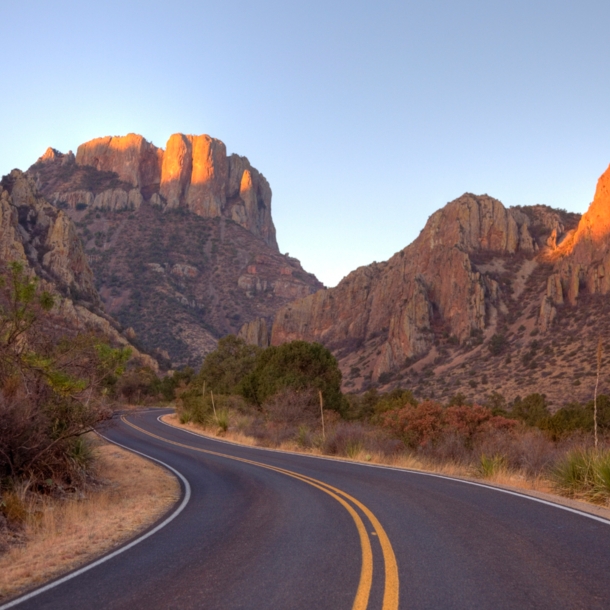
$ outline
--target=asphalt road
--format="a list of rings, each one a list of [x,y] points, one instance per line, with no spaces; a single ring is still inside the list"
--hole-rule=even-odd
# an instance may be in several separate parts
[[[109,439],[161,461],[184,475],[182,512],[150,536],[100,564],[13,606],[20,609],[216,609],[223,610],[246,609],[467,609],[610,609],[610,523],[526,498],[467,483],[422,474],[243,447],[204,438],[158,423],[159,410],[130,416],[104,432]]]

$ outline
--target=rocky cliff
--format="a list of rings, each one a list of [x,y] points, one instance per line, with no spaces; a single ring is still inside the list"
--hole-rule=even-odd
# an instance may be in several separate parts
[[[323,287],[314,276],[305,272],[297,260],[279,253],[271,213],[271,190],[264,176],[251,166],[247,158],[233,154],[228,157],[224,143],[208,136],[172,135],[163,151],[141,137],[131,134],[124,137],[102,137],[79,146],[76,155],[49,149],[27,172],[53,204],[74,221],[92,269],[106,311],[135,332],[140,344],[178,365],[199,365],[203,356],[215,347],[218,337],[237,332],[243,323],[259,318],[270,319],[278,309],[290,301],[307,295]]]
[[[10,262],[20,262],[28,272],[38,277],[44,289],[57,296],[52,314],[58,327],[101,333],[114,343],[120,345],[130,345],[137,359],[143,364],[156,368],[156,361],[134,348],[119,330],[118,324],[103,312],[99,295],[94,285],[94,277],[74,225],[67,215],[50,204],[37,192],[33,180],[17,169],[0,180],[0,270],[5,273]]]
[[[247,158],[233,154],[228,157],[224,142],[206,135],[198,136],[175,134],[170,137],[164,150],[156,147],[139,135],[131,134],[122,137],[108,136],[92,140],[79,146],[76,155],[69,153],[65,155],[50,148],[28,172],[38,180],[38,184],[48,198],[57,205],[63,204],[73,208],[79,204],[100,209],[136,209],[145,201],[166,210],[184,209],[204,218],[224,217],[232,220],[277,250],[275,231],[271,215],[271,189],[263,175],[251,166]],[[64,171],[58,172],[58,165]]]
[[[588,399],[591,389],[586,382],[595,364],[596,337],[610,334],[610,304],[605,297],[610,287],[610,170],[601,177],[592,206],[583,217],[545,206],[505,208],[499,201],[487,196],[463,195],[432,215],[416,240],[387,261],[356,269],[334,289],[321,291],[288,304],[278,311],[269,329],[255,321],[243,327],[242,335],[252,342],[277,344],[296,339],[322,342],[336,354],[344,373],[344,390],[360,391],[373,385],[388,389],[398,386],[412,388],[421,396],[448,397],[459,392],[477,401],[494,391],[503,393],[509,399],[532,392],[545,392],[557,405],[569,398]]]
[[[33,181],[19,170],[15,170],[0,180],[0,259],[4,262],[16,261],[32,268],[36,275],[55,286],[57,290],[66,296],[75,295],[80,300],[92,306],[99,306],[100,302],[99,296],[94,286],[94,278],[73,223],[64,212],[55,208],[37,193]]]
[[[530,232],[531,219],[520,210],[508,210],[498,201],[490,197],[466,194],[432,215],[423,231],[413,243],[386,262],[357,269],[334,289],[319,293],[289,305],[277,313],[270,338],[273,344],[300,337],[324,342],[336,350],[349,345],[364,344],[373,337],[383,340],[378,348],[372,371],[375,378],[402,365],[407,358],[417,358],[428,352],[434,343],[433,327],[464,342],[472,332],[484,331],[501,304],[498,281],[492,275],[478,269],[470,256],[493,253],[501,256],[532,255],[539,247]]]

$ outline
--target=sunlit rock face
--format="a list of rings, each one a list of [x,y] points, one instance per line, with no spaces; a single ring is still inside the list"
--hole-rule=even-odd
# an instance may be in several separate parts
[[[608,294],[610,290],[610,166],[599,179],[594,198],[587,211],[581,218],[577,228],[556,250],[555,257],[557,261],[553,292],[548,299],[554,304],[562,304],[564,299],[573,306],[577,302],[579,295],[584,291],[590,294]]]
[[[154,190],[159,185],[163,152],[138,134],[129,134],[122,137],[108,136],[95,139],[79,146],[76,155],[76,164],[92,166],[101,171],[109,171],[117,173],[120,179],[145,192]]]
[[[105,195],[99,200],[108,209],[134,209],[144,200],[168,209],[184,208],[199,216],[210,218],[223,216],[232,220],[277,249],[275,230],[271,216],[271,190],[265,177],[251,166],[248,159],[234,154],[228,157],[224,143],[207,135],[198,136],[175,134],[170,137],[164,150],[156,147],[139,135],[131,134],[123,137],[106,137],[98,138],[79,146],[76,156],[76,165],[95,167],[99,171],[114,172],[122,182],[140,191],[142,198],[129,194],[124,200],[116,193]],[[61,154],[50,148],[39,161],[44,162],[56,162]]]
[[[313,294],[288,305],[277,313],[271,330],[271,344],[277,344],[296,339],[322,342],[339,352],[343,349],[365,349],[366,344],[375,345],[370,365],[373,379],[403,364],[406,359],[420,357],[431,349],[434,343],[433,327],[443,327],[445,333],[463,341],[474,332],[483,332],[487,326],[493,309],[499,307],[498,282],[472,264],[471,255],[484,253],[502,256],[520,253],[531,257],[538,247],[529,230],[531,222],[527,215],[516,209],[507,209],[497,200],[490,197],[465,194],[432,215],[417,240],[386,262],[360,268],[350,274],[335,288]]]
[[[302,268],[298,260],[279,253],[271,213],[272,192],[266,179],[242,155],[228,155],[223,141],[204,135],[173,134],[163,151],[136,134],[123,137],[103,137],[79,146],[76,156],[49,148],[26,173],[58,212],[72,219],[81,238],[105,309],[127,328],[132,327],[144,346],[179,365],[200,366],[202,357],[215,348],[218,337],[238,332],[243,324],[256,319],[264,320],[250,338],[268,342],[268,323],[279,308],[295,298],[301,298],[324,286]]]

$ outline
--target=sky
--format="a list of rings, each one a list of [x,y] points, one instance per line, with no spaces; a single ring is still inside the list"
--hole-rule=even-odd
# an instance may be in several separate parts
[[[415,239],[432,213],[465,192],[493,195],[507,206],[541,203],[583,213],[592,199],[597,179],[610,163],[610,35],[610,3],[605,0],[400,0],[301,1],[107,0],[103,2],[2,0],[0,7],[1,40],[0,55],[0,175],[16,167],[26,169],[50,146],[66,152],[95,137],[136,132],[163,148],[171,133],[208,134],[225,142],[228,152],[243,155],[268,179],[273,191],[272,209],[280,250],[297,258],[327,286],[333,286],[356,267],[387,259]]]

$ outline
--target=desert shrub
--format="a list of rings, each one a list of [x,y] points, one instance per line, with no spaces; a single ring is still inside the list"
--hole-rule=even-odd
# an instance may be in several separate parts
[[[261,408],[268,421],[295,426],[303,424],[312,427],[321,425],[321,418],[319,400],[318,395],[311,389],[307,389],[299,391],[292,388],[283,388],[265,402]]]
[[[220,339],[216,350],[207,355],[200,370],[198,383],[206,382],[208,389],[220,394],[230,394],[238,391],[238,386],[246,376],[254,370],[257,356],[261,350],[258,346],[247,345],[243,339],[237,338],[232,334]]]
[[[471,405],[472,403],[467,400],[466,396],[463,393],[459,392],[451,396],[447,406],[456,406]]]
[[[466,465],[472,461],[472,452],[466,447],[462,436],[450,430],[445,430],[438,437],[435,443],[419,448],[419,454],[436,463],[450,463]]]
[[[227,431],[229,427],[230,419],[229,410],[224,407],[218,409],[216,413],[216,422],[218,426],[223,432]]]
[[[33,489],[48,489],[48,481],[66,488],[82,483],[88,461],[82,436],[110,414],[108,396],[112,384],[119,378],[129,357],[129,350],[112,348],[96,335],[65,331],[62,335],[52,313],[53,297],[40,289],[35,278],[28,277],[20,264],[13,263],[0,283],[0,480],[11,481],[27,480]]]
[[[504,334],[494,334],[491,338],[488,344],[488,348],[491,354],[495,356],[502,354],[508,345],[508,342]]]
[[[451,406],[446,409],[444,420],[444,424],[448,429],[461,437],[464,443],[468,448],[472,447],[474,441],[475,435],[483,433],[490,430],[511,430],[518,424],[513,420],[500,416],[494,416],[491,410],[485,407],[475,405],[465,406]]]
[[[500,393],[493,391],[487,397],[485,404],[491,410],[494,415],[500,415],[505,416],[507,415],[506,408],[506,400],[504,396]]]
[[[506,467],[512,470],[523,472],[528,476],[537,476],[549,473],[558,458],[565,451],[551,441],[548,436],[538,429],[532,429],[519,425],[508,429],[486,430],[476,437],[473,447],[473,454],[475,461],[480,460],[482,455],[491,456],[500,455],[504,458]]]
[[[506,460],[504,456],[500,454],[496,454],[488,457],[486,454],[481,454],[479,468],[478,470],[480,475],[485,478],[489,478],[495,475],[505,467]]]
[[[541,429],[546,431],[553,440],[558,440],[579,430],[593,430],[593,415],[592,411],[582,407],[579,403],[570,403],[553,414],[541,420],[538,425]]]
[[[24,523],[28,515],[28,509],[23,497],[17,490],[7,490],[0,498],[0,515],[3,515],[9,524],[13,526],[19,526]]]
[[[340,422],[328,432],[323,444],[323,452],[333,455],[341,455],[353,458],[360,452],[368,448],[371,439],[369,431],[361,424]]]
[[[585,497],[594,501],[602,502],[610,499],[610,451],[599,451],[588,449],[576,449],[566,454],[557,464],[553,471],[553,479],[558,490],[569,496]]]
[[[463,453],[454,449],[459,445],[466,449],[471,449],[477,436],[495,430],[509,431],[516,426],[516,422],[501,416],[494,416],[489,408],[476,405],[452,405],[446,408],[432,401],[426,401],[417,405],[409,404],[401,409],[386,412],[382,419],[382,425],[391,431],[404,441],[406,445],[412,448],[428,448],[428,453],[437,452],[429,450],[431,445],[437,448],[444,447],[443,452],[453,446],[450,453]]]
[[[159,394],[159,381],[157,376],[153,370],[148,367],[142,367],[126,371],[116,385],[116,392],[131,404],[141,404],[146,398],[155,397]]]
[[[425,401],[417,405],[408,404],[401,409],[387,411],[382,418],[382,425],[403,440],[406,445],[413,448],[425,446],[436,441],[440,436],[443,425],[443,407],[438,403],[431,401]]]
[[[413,394],[412,391],[399,388],[397,388],[383,395],[379,396],[374,406],[374,413],[378,416],[388,411],[401,408],[407,405],[416,406],[418,403]]]
[[[545,395],[537,393],[529,395],[522,399],[518,396],[513,403],[510,415],[522,421],[529,426],[539,426],[549,415],[549,413]]]
[[[303,448],[309,448],[313,445],[313,441],[311,432],[309,428],[305,425],[301,424],[298,429],[295,439],[298,445]]]

